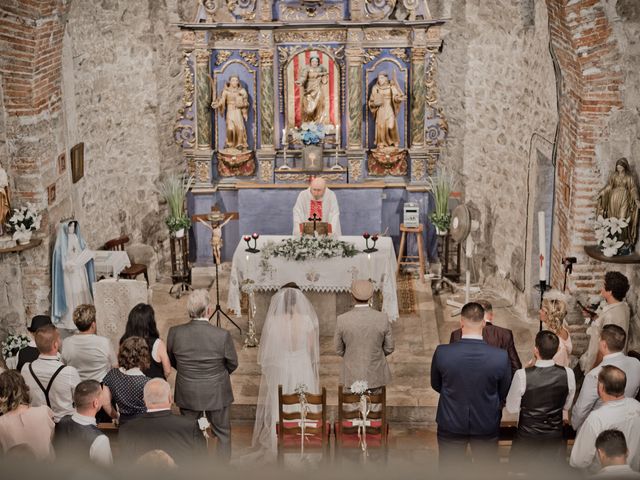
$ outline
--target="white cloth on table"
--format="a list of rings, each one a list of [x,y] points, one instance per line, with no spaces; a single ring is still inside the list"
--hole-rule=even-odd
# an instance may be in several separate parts
[[[242,241],[238,244],[233,257],[229,283],[227,307],[239,316],[241,291],[276,291],[289,282],[295,282],[302,291],[331,292],[350,292],[353,280],[365,278],[371,279],[376,290],[382,291],[383,302],[382,311],[387,314],[391,323],[399,317],[396,286],[396,270],[397,266],[394,248],[390,237],[380,237],[376,245],[377,251],[370,254],[362,253],[346,258],[338,257],[327,259],[316,259],[304,261],[295,261],[273,256],[263,261],[262,253],[252,254],[245,252],[246,243]],[[292,237],[263,235],[257,240],[257,248],[261,249],[271,242],[276,243]],[[360,236],[346,236],[339,239],[354,244],[359,251],[366,249],[364,239]]]
[[[131,263],[127,253],[123,251],[100,250],[95,252],[94,263],[95,267],[96,277],[105,276],[105,277],[110,276],[116,277],[126,268],[131,266]]]
[[[624,371],[627,379],[625,390],[625,397],[634,398],[637,394],[640,387],[640,360],[625,355],[621,352],[616,352],[611,354],[605,355],[602,362],[596,367],[586,374],[577,400],[572,410],[571,423],[574,429],[578,430],[590,412],[602,406],[602,402],[597,393],[598,376],[603,366],[612,365],[617,367]]]
[[[252,447],[258,448],[267,456],[275,457],[277,441],[275,428],[279,418],[278,405],[278,385],[282,385],[283,393],[292,394],[298,385],[304,384],[308,393],[319,393],[318,367],[319,363],[319,328],[317,316],[311,304],[301,291],[293,288],[284,288],[273,297],[264,323],[258,355],[258,362],[262,370],[252,442]]]
[[[640,402],[629,398],[625,398],[607,402],[598,409],[591,412],[578,432],[570,455],[570,465],[575,468],[587,469],[592,473],[598,470],[600,466],[596,452],[595,442],[598,435],[605,430],[612,429],[620,430],[625,436],[629,453],[628,464],[636,471],[640,471]]]
[[[326,188],[322,200],[322,221],[332,224],[332,236],[337,237],[342,236],[339,215],[339,208],[336,196],[330,189]],[[298,195],[293,211],[293,236],[300,236],[299,224],[309,221],[310,216],[311,200],[314,200],[309,187]]]

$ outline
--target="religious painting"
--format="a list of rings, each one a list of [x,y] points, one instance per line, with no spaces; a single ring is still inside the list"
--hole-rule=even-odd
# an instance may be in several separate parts
[[[56,199],[56,184],[54,183],[50,185],[49,185],[47,189],[48,205],[50,205],[54,203]]]
[[[66,153],[64,152],[57,157],[57,172],[58,174],[62,174],[66,169]]]
[[[285,81],[286,129],[299,127],[305,122],[326,125],[335,125],[340,123],[340,69],[334,57],[329,53],[321,48],[307,49],[291,56],[286,67]]]
[[[83,177],[84,173],[84,143],[80,143],[72,147],[70,154],[72,177],[72,182],[76,183]]]

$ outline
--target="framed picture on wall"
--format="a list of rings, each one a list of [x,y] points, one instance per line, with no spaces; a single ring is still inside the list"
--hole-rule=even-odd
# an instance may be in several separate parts
[[[47,189],[48,197],[48,204],[50,205],[54,203],[56,199],[56,184],[54,183],[50,185],[49,185]]]
[[[62,174],[66,169],[66,153],[64,152],[58,156],[57,161],[57,170],[58,174]]]
[[[84,173],[84,143],[80,143],[71,148],[70,154],[72,176],[72,182],[76,183],[83,177]]]

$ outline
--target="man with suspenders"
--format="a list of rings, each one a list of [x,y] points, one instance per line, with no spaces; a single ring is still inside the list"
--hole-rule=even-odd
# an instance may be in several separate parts
[[[60,335],[56,327],[51,324],[39,328],[35,335],[36,345],[40,353],[38,359],[23,366],[21,373],[30,389],[32,406],[48,405],[52,410],[56,424],[62,417],[74,414],[73,399],[74,388],[81,381],[77,370],[73,367],[64,365],[58,358],[58,353],[61,343]]]

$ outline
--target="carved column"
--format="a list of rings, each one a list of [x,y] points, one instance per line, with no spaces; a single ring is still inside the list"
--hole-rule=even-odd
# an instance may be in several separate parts
[[[410,124],[410,149],[409,149],[411,160],[411,184],[427,183],[427,152],[425,144],[425,100],[427,92],[425,79],[426,41],[426,32],[422,29],[416,29],[413,33],[413,44],[411,50],[411,101]]]
[[[194,70],[195,82],[196,141],[195,150],[193,156],[188,156],[188,164],[190,172],[195,178],[195,188],[211,187],[212,153],[212,118],[210,106],[211,102],[211,89],[209,77],[210,69],[210,50],[202,46],[206,44],[204,32],[196,32],[196,39],[197,47],[194,51],[195,66]]]
[[[274,127],[275,120],[274,109],[275,90],[274,85],[274,60],[273,33],[270,31],[264,31],[260,33],[260,48],[259,52],[260,60],[260,103],[259,107],[260,113],[260,147],[257,152],[258,166],[258,177],[261,182],[269,183],[273,182],[273,173],[275,166],[275,150],[274,146],[275,142]]]
[[[362,134],[362,107],[365,95],[362,90],[363,76],[362,70],[364,51],[361,47],[363,40],[363,31],[359,29],[350,29],[347,33],[347,45],[345,50],[347,75],[347,155],[350,183],[361,182],[364,178],[364,152]]]

